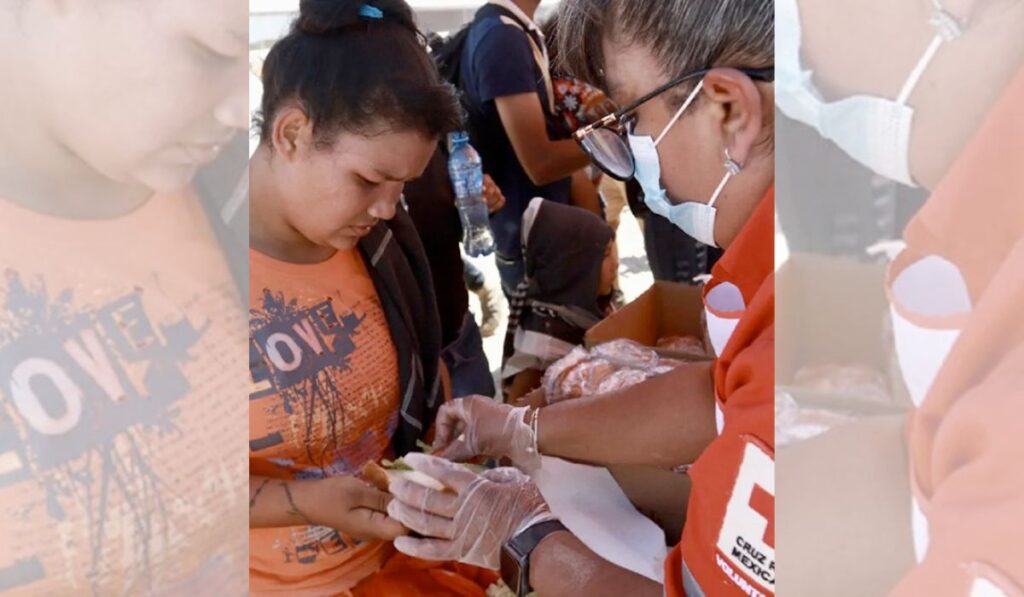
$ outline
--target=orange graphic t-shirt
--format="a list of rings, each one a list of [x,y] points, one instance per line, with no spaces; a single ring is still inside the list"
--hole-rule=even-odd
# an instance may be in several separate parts
[[[247,507],[245,392],[245,312],[223,254],[197,198],[190,193],[153,197],[130,213],[104,220],[72,220],[41,214],[0,198],[0,482],[0,593],[7,595],[113,595],[206,593],[232,596],[245,592]]]
[[[367,461],[392,457],[390,442],[398,422],[399,404],[398,362],[381,303],[358,250],[339,252],[322,263],[307,265],[281,262],[255,251],[250,251],[250,473],[282,479],[314,479],[356,474]],[[279,591],[294,594],[342,594],[379,569],[394,552],[389,543],[361,542],[333,529],[311,526],[250,530],[250,591],[255,594]]]

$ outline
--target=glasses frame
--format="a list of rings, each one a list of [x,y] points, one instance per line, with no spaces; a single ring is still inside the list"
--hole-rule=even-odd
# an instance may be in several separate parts
[[[624,130],[613,131],[630,157],[631,165],[631,173],[624,177],[612,171],[595,152],[591,152],[583,143],[584,139],[601,129],[610,129],[621,124],[623,118],[635,111],[644,104],[675,87],[684,83],[703,76],[712,70],[712,68],[703,68],[685,74],[662,85],[628,105],[610,114],[591,124],[581,128],[573,133],[573,137],[584,152],[598,168],[613,178],[623,181],[629,180],[635,173],[635,157],[628,142],[624,137]],[[774,81],[774,66],[762,68],[736,68],[752,79],[762,81]]]

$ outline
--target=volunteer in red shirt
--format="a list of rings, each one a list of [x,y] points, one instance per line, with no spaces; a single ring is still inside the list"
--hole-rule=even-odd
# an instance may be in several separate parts
[[[909,418],[907,440],[913,501],[910,509],[917,563],[894,588],[892,595],[1018,595],[1024,592],[1024,550],[1018,540],[1024,530],[1024,476],[1019,462],[1024,449],[1019,431],[1024,408],[1020,399],[1024,373],[1024,320],[1020,308],[1024,298],[1024,202],[1020,201],[1024,172],[1017,166],[1024,151],[1024,116],[1019,108],[1024,100],[1024,69],[1020,69],[951,170],[906,230],[907,250],[891,265],[888,291],[893,304],[897,349],[901,370],[917,406]],[[936,310],[934,304],[920,306],[906,287],[917,281],[928,285],[927,301],[950,304],[949,297],[967,297],[962,309]],[[930,342],[933,350],[923,350],[922,342]]]
[[[519,593],[608,595],[774,595],[774,385],[773,181],[773,4],[766,0],[741,3],[683,0],[613,1],[569,0],[563,4],[563,56],[574,74],[607,90],[622,109],[596,127],[577,131],[577,139],[606,174],[623,178],[635,176],[644,188],[647,204],[697,240],[726,248],[705,297],[706,309],[723,321],[711,334],[718,358],[711,364],[691,364],[623,391],[528,411],[473,397],[445,406],[439,414],[437,443],[443,456],[458,460],[478,454],[508,456],[522,469],[539,466],[538,453],[597,464],[640,464],[687,469],[693,483],[682,540],[666,561],[664,586],[602,560],[568,532],[551,523],[528,480],[513,475],[503,483],[475,478],[442,459],[416,455],[408,463],[460,492],[454,497],[402,482],[392,484],[393,501],[388,513],[428,538],[402,537],[394,543],[400,551],[428,559],[455,558],[483,565],[493,564],[506,541],[528,552],[526,582],[519,585]]]

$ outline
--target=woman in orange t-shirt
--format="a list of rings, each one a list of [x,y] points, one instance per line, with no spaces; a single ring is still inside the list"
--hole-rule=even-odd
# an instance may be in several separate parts
[[[321,595],[326,594],[481,595],[494,576],[475,569],[414,562],[395,553],[389,541],[406,530],[385,514],[389,497],[356,477],[365,463],[400,457],[426,437],[441,402],[440,326],[428,267],[420,240],[400,201],[404,182],[420,177],[443,135],[459,126],[458,104],[450,86],[443,83],[422,44],[409,7],[403,0],[351,1],[304,1],[290,31],[271,48],[263,68],[264,95],[258,120],[260,143],[250,161],[251,228],[250,233],[250,589],[253,594]]]

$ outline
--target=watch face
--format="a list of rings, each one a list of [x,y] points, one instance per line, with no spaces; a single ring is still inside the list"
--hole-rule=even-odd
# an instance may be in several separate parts
[[[521,595],[521,591],[523,582],[523,567],[514,551],[507,545],[502,547],[500,554],[500,566],[501,578],[514,594]]]

